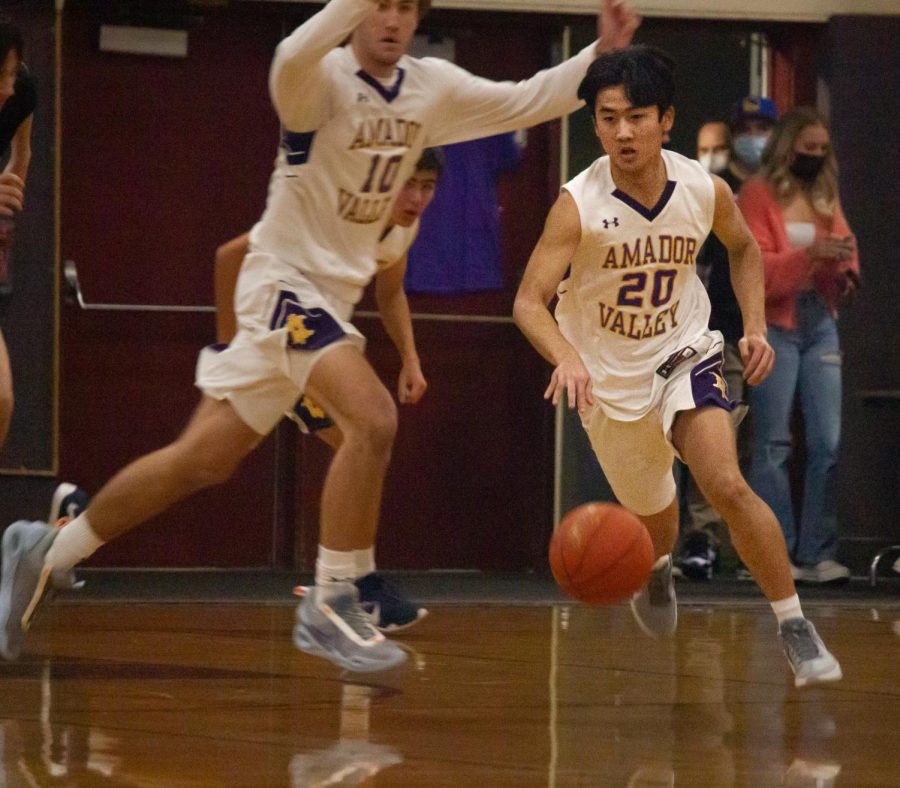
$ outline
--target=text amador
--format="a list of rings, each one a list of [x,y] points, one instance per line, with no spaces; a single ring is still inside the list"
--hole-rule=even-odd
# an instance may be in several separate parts
[[[377,150],[413,147],[422,127],[421,123],[390,117],[363,120],[358,126],[353,140],[350,146],[350,150],[364,149]]]
[[[633,243],[624,242],[610,247],[602,267],[606,269],[620,269],[636,267],[652,264],[675,264],[694,265],[698,243],[695,238],[676,235],[661,234],[657,236],[648,235],[644,238],[636,238]]]

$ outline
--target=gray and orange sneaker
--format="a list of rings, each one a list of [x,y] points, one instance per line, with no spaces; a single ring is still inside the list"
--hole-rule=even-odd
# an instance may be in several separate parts
[[[406,652],[398,646],[385,638],[373,625],[370,617],[360,606],[358,588],[349,582],[335,584],[330,597],[320,606],[315,599],[322,589],[314,586],[308,589],[297,609],[293,638],[295,646],[305,653],[322,657],[347,670],[358,672],[376,672],[396,667],[406,661]]]

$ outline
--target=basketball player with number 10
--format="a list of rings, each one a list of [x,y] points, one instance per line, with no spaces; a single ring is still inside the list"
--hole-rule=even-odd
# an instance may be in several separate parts
[[[0,606],[0,656],[14,660],[21,652],[26,631],[46,590],[66,585],[71,567],[101,546],[200,489],[224,481],[305,393],[329,415],[344,436],[327,471],[322,497],[316,585],[298,607],[293,643],[302,651],[325,658],[346,669],[363,672],[385,670],[403,663],[407,653],[379,632],[361,606],[355,584],[359,553],[371,551],[376,536],[383,484],[396,431],[396,404],[363,355],[364,339],[349,318],[376,269],[376,248],[397,197],[425,148],[518,130],[568,114],[582,106],[576,88],[597,54],[628,45],[639,20],[626,5],[603,0],[600,18],[601,38],[570,59],[518,83],[492,81],[474,76],[446,60],[410,58],[406,53],[429,0],[332,0],[277,46],[268,84],[284,133],[263,216],[250,233],[251,248],[242,265],[234,302],[239,331],[227,348],[207,348],[200,355],[196,381],[204,396],[190,422],[175,442],[128,465],[99,491],[86,511],[58,532],[41,522],[17,521],[4,532]]]
[[[708,328],[710,303],[695,269],[696,254],[711,229],[729,250],[734,290],[742,311],[745,333],[739,344],[747,383],[757,385],[770,373],[775,356],[766,339],[762,258],[737,209],[730,188],[720,178],[707,174],[698,163],[661,147],[674,122],[674,61],[653,47],[634,46],[601,56],[592,64],[578,91],[592,112],[595,131],[606,154],[564,186],[528,263],[514,306],[515,321],[538,351],[555,367],[545,396],[557,404],[565,392],[570,408],[576,408],[603,470],[619,502],[639,516],[651,535],[657,559],[646,587],[631,599],[632,610],[643,631],[655,636],[674,633],[677,616],[671,554],[678,532],[678,510],[672,466],[675,455],[689,466],[703,493],[727,521],[735,548],[769,600],[778,622],[778,633],[798,686],[841,679],[841,668],[803,613],[796,593],[782,531],[771,509],[749,488],[738,467],[732,414],[741,404],[730,401],[722,374],[723,338]],[[557,290],[559,297],[554,319],[547,307]]]

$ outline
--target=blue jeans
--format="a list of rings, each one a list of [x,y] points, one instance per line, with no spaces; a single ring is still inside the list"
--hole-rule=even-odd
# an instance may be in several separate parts
[[[796,308],[797,330],[786,330],[772,325],[768,326],[768,339],[776,354],[774,369],[768,378],[752,391],[754,443],[750,476],[750,485],[773,510],[783,529],[789,553],[797,566],[812,566],[821,561],[835,558],[837,545],[836,471],[841,421],[841,357],[836,323],[819,294],[810,291],[799,294]],[[799,396],[806,437],[806,463],[802,512],[798,530],[793,511],[787,465],[791,451],[790,421],[795,395]]]

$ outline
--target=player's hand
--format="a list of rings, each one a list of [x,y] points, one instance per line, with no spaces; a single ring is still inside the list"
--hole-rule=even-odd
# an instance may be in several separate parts
[[[0,214],[10,216],[23,209],[24,189],[24,182],[20,177],[13,173],[2,173],[0,176]]]
[[[598,20],[598,42],[596,50],[597,55],[626,47],[630,44],[634,34],[641,22],[641,17],[625,3],[618,0],[604,0]]]
[[[400,404],[416,404],[424,394],[428,386],[417,360],[404,363],[401,369],[398,380],[397,396]]]
[[[750,333],[739,339],[739,348],[744,367],[743,376],[749,385],[757,385],[765,380],[771,372],[775,361],[775,353],[764,335],[756,333]]]
[[[544,398],[550,400],[553,405],[558,405],[564,391],[567,396],[568,406],[571,410],[576,408],[581,415],[587,407],[593,405],[591,376],[578,355],[573,352],[572,356],[562,361],[554,370],[551,376],[550,384],[544,394]]]

